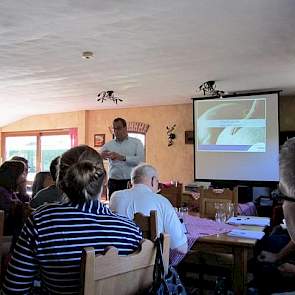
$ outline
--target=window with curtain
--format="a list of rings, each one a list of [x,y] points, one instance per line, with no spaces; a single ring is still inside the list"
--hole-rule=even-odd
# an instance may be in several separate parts
[[[52,160],[73,146],[77,145],[77,128],[70,128],[72,129],[55,130],[31,132],[2,133],[2,157],[3,161],[11,159],[14,156],[20,156],[26,158],[29,162],[29,168],[28,181],[33,181],[36,173],[40,171],[49,171],[49,167]]]

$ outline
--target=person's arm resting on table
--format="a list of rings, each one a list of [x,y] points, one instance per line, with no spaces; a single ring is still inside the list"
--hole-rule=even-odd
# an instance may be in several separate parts
[[[180,253],[186,254],[188,250],[187,238],[184,232],[183,227],[175,211],[170,202],[167,199],[167,202],[169,202],[169,208],[166,209],[169,210],[169,214],[167,214],[166,219],[164,223],[164,232],[169,234],[170,236],[170,248],[173,249],[177,249],[177,251],[182,252]]]
[[[269,252],[267,251],[263,251],[259,254],[258,259],[261,262],[266,262],[273,263],[278,262],[282,260],[292,253],[295,252],[295,245],[293,241],[291,240],[280,252],[276,253]]]
[[[283,273],[291,274],[291,275],[295,276],[295,265],[291,263],[284,263],[278,267],[278,270]]]

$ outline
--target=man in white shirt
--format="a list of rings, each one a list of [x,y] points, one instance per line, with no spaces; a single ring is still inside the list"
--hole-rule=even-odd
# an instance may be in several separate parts
[[[135,213],[139,212],[145,215],[150,215],[150,210],[156,210],[158,219],[158,234],[164,232],[170,234],[170,248],[173,249],[177,248],[180,252],[187,253],[187,238],[184,232],[183,227],[173,207],[168,199],[156,193],[158,190],[158,174],[156,170],[153,166],[147,164],[143,164],[134,168],[131,173],[131,179],[133,186],[132,188],[115,192],[110,201],[110,208],[114,211],[121,215],[127,216],[128,218],[133,219]]]
[[[105,159],[109,159],[109,170],[108,174],[109,178],[108,182],[109,196],[110,198],[114,191],[125,189],[127,188],[127,185],[130,180],[130,176],[132,168],[136,166],[140,163],[144,161],[144,149],[143,145],[139,139],[128,136],[127,125],[126,121],[121,118],[116,118],[113,122],[113,127],[115,138],[104,145],[101,150],[101,156]]]

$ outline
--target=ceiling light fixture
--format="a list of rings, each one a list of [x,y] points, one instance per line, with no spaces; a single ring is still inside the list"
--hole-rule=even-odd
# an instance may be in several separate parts
[[[205,82],[199,86],[199,91],[203,91],[204,96],[205,95],[218,96],[220,99],[225,93],[225,92],[221,90],[217,90],[216,87],[215,81],[210,80]]]
[[[89,51],[84,51],[82,54],[82,58],[87,59],[89,59],[93,57],[93,55],[94,57],[93,52]]]
[[[102,103],[105,101],[110,100],[117,104],[119,102],[123,102],[123,99],[118,97],[118,96],[115,95],[113,90],[109,90],[107,91],[100,91],[102,92],[98,93],[97,98],[98,96],[97,101],[98,101]]]

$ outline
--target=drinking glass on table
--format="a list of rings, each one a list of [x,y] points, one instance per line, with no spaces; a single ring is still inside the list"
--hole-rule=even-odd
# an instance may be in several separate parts
[[[226,206],[226,220],[227,220],[232,217],[234,217],[235,210],[234,209],[234,204],[232,203],[227,203]]]
[[[226,219],[227,219],[226,210],[225,204],[223,203],[217,202],[219,203],[215,203],[214,206],[216,210],[215,217],[215,221],[222,223],[225,223]]]

